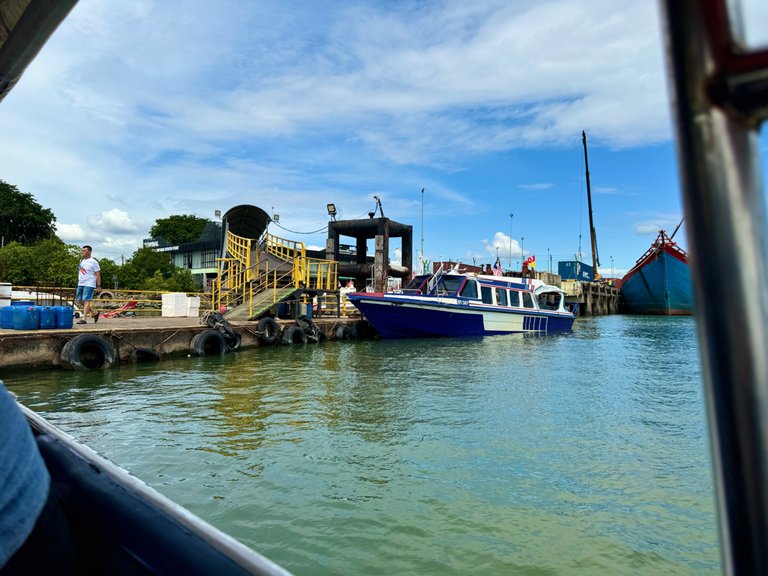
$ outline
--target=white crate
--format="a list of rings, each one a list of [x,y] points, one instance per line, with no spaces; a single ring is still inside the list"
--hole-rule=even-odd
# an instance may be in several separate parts
[[[167,293],[161,295],[162,301],[161,317],[185,317],[187,314],[187,298],[186,293]]]
[[[200,297],[186,297],[186,306],[185,313],[187,317],[199,317],[200,301]]]

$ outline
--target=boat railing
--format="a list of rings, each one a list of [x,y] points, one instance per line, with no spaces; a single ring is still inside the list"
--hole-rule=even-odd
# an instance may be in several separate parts
[[[768,574],[768,388],[768,302],[764,288],[768,279],[768,240],[766,230],[766,208],[760,162],[758,130],[768,117],[768,50],[751,47],[745,36],[740,6],[726,0],[662,0],[661,5],[675,121],[679,169],[687,229],[702,368],[713,460],[724,574]],[[723,271],[728,270],[728,282],[722,282]]]

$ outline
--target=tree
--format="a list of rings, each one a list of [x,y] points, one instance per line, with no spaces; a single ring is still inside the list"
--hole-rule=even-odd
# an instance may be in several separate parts
[[[150,248],[143,247],[136,250],[132,256],[127,260],[118,273],[120,286],[126,289],[144,289],[143,283],[147,280],[155,277],[155,273],[158,272],[162,278],[170,278],[174,272],[175,267],[171,262],[168,252],[156,252]]]
[[[39,242],[33,246],[24,246],[17,242],[13,242],[0,249],[0,278],[15,285],[31,286],[48,285],[64,287],[77,285],[77,265],[80,258],[79,247],[71,245],[66,245],[55,236]]]
[[[208,220],[204,218],[200,218],[193,215],[172,215],[170,217],[156,220],[150,231],[150,235],[154,238],[161,238],[172,244],[181,244],[197,241],[201,234]]]
[[[17,187],[0,180],[0,235],[3,245],[13,242],[26,246],[32,245],[41,240],[50,238],[55,235],[55,224],[56,218],[51,210],[43,207],[38,203],[31,194],[19,191]]]

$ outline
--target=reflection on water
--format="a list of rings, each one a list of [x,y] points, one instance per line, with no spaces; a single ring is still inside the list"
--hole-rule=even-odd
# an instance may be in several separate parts
[[[217,358],[180,358],[103,373],[16,373],[5,380],[23,402],[188,508],[299,574],[544,574],[717,574],[719,561],[694,324],[691,318],[612,317],[579,320],[572,334],[533,338],[506,336],[478,339],[324,343],[320,346],[263,348]]]

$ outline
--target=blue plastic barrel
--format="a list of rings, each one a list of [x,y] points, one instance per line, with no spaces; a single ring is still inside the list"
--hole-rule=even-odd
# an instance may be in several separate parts
[[[54,329],[56,326],[56,314],[55,310],[50,306],[41,307],[37,307],[39,312],[39,325],[40,329]]]
[[[35,302],[31,300],[15,300],[17,301],[12,301],[11,305],[14,306],[20,306],[29,307],[34,306]]]
[[[14,306],[3,306],[5,307],[0,308],[0,328],[5,329],[13,329],[13,314]]]
[[[73,327],[73,323],[74,311],[72,307],[68,306],[57,306],[53,307],[55,312],[55,327],[61,329],[68,329]]]
[[[39,323],[40,317],[38,307],[31,306],[27,307],[23,306],[14,306],[13,315],[13,329],[18,330],[34,330],[39,328]]]

